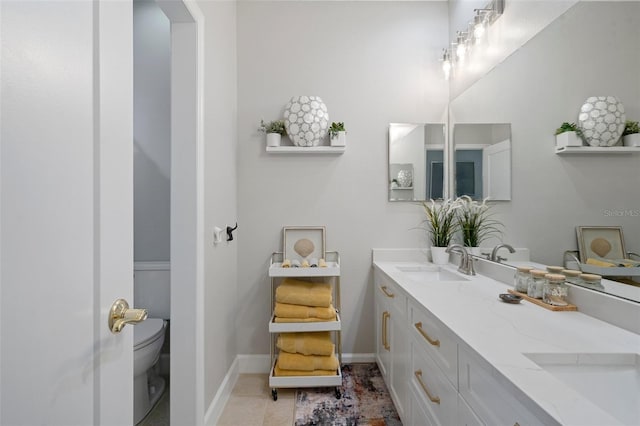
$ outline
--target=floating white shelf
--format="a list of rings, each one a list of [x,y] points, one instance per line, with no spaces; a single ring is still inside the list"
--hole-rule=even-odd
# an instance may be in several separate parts
[[[346,151],[346,147],[319,146],[311,147],[287,146],[280,146],[278,147],[266,147],[266,152],[269,154],[310,154],[341,155]]]
[[[622,146],[606,147],[601,147],[581,146],[579,147],[566,147],[556,148],[556,154],[562,155],[585,154],[615,154],[640,153],[640,147],[626,147]]]
[[[393,188],[389,188],[392,190],[412,190],[415,188],[411,187],[397,187]]]

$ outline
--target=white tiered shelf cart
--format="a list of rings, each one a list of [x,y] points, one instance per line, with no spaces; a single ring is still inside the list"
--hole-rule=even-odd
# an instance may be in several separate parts
[[[277,400],[277,388],[323,387],[335,387],[336,399],[341,397],[340,388],[342,384],[342,360],[341,333],[342,325],[340,315],[340,260],[338,251],[326,251],[326,267],[282,268],[283,252],[276,252],[272,253],[269,275],[271,283],[271,300],[272,314],[269,325],[270,339],[271,370],[269,378],[269,385],[272,391],[273,401]],[[276,343],[278,333],[314,332],[327,331],[332,332],[339,364],[336,375],[326,376],[275,376],[275,366],[277,359],[277,352]],[[337,314],[336,321],[300,323],[276,323],[273,312],[275,307],[275,291],[278,284],[282,279],[288,277],[302,278],[311,280],[323,278],[331,282],[333,293],[333,304]]]

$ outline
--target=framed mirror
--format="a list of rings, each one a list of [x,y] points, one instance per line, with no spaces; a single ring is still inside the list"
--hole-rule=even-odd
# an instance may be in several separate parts
[[[420,201],[443,198],[446,172],[445,151],[446,138],[445,127],[444,123],[393,123],[389,124],[388,155],[389,160],[388,169],[388,201]]]
[[[454,192],[456,197],[466,195],[475,200],[482,200],[487,198],[493,201],[511,200],[511,125],[495,123],[456,123],[453,128],[453,135],[454,153],[453,157],[454,183]]]

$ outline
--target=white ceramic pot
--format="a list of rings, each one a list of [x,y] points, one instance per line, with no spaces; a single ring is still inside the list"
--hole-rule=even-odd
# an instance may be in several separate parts
[[[570,132],[566,132],[556,135],[556,147],[558,148],[578,146],[583,146],[583,141],[577,134],[574,130]]]
[[[623,136],[623,145],[627,147],[640,147],[640,133],[634,133],[636,134],[631,134]]]
[[[338,131],[336,135],[330,134],[330,145],[336,147],[342,147],[346,146],[346,131]]]
[[[448,264],[449,262],[449,253],[446,252],[447,247],[431,247],[431,249],[432,263],[440,265]]]
[[[280,146],[281,140],[281,135],[278,133],[267,133],[266,136],[267,147],[276,147]]]

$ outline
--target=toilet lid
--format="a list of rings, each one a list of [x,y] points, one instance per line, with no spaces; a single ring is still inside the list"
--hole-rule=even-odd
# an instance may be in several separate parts
[[[164,319],[152,318],[144,321],[134,326],[134,348],[140,346],[147,344],[150,341],[157,339],[163,331],[164,325]]]

